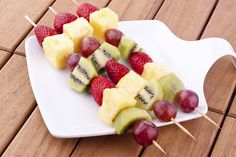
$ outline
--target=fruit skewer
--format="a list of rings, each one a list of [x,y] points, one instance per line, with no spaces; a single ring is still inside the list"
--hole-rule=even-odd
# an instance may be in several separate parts
[[[132,96],[137,100],[137,102],[136,106],[146,110],[152,110],[154,107],[154,112],[158,119],[162,121],[171,121],[175,124],[183,131],[193,139],[196,140],[196,138],[186,129],[178,122],[175,119],[177,112],[177,111],[176,107],[172,104],[162,100],[162,94],[163,96],[162,90],[159,84],[156,80],[152,80],[142,85],[141,84],[142,77],[137,74],[135,74],[135,72],[130,71],[126,66],[122,64],[112,60],[109,60],[106,65],[105,68],[109,77],[113,82],[118,84],[116,86],[120,88],[124,88],[132,94],[137,93]],[[126,88],[127,84],[131,84],[127,86],[129,88],[137,90],[137,92],[131,91],[132,90]],[[138,82],[135,84],[131,82],[135,82],[136,81]],[[156,104],[156,106],[153,107],[153,104]],[[136,87],[138,86],[142,87],[140,88]],[[146,106],[150,106],[147,109]]]
[[[166,76],[163,76],[168,74],[166,73],[171,73],[164,65],[158,64],[153,63],[152,59],[145,53],[143,49],[138,46],[136,42],[129,38],[118,35],[113,35],[116,34],[123,34],[122,32],[117,29],[110,29],[105,32],[105,41],[116,46],[118,41],[119,42],[118,47],[121,53],[121,56],[130,63],[131,67],[138,73],[143,77],[147,79],[150,79],[150,75],[156,75],[156,78],[161,82],[162,82],[166,83],[159,78],[164,77]],[[214,121],[197,109],[197,105],[195,105],[196,107],[190,112],[194,111],[198,112],[200,114],[210,122],[216,126],[216,127],[220,128]],[[179,91],[184,91],[184,87],[183,89],[179,88],[178,90],[172,91],[172,96],[170,97],[165,97],[168,99],[172,101],[172,102],[176,101],[174,99]],[[174,78],[177,82],[181,83],[181,82],[173,73],[172,78],[173,79]],[[116,44],[114,44],[114,41],[116,41]],[[189,106],[191,105],[189,104],[185,104]],[[167,78],[168,80],[168,75]]]

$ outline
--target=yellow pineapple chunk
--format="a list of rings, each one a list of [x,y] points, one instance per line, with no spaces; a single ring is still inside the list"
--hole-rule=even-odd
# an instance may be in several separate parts
[[[45,38],[42,45],[46,56],[49,61],[55,68],[60,69],[64,68],[66,65],[66,58],[69,54],[73,53],[74,48],[74,44],[73,43],[67,35],[63,34],[59,34],[59,35],[50,36]]]
[[[133,71],[131,71],[128,73],[122,78],[120,80],[117,84],[116,87],[122,88],[126,90],[128,93],[134,97],[136,97],[138,94],[144,87],[147,83],[148,82],[139,75]]]
[[[103,91],[103,100],[102,105],[99,109],[98,114],[99,118],[105,123],[109,125],[113,125],[113,121],[119,112],[125,108],[130,107],[134,107],[137,101],[125,90],[121,88],[112,88],[110,89],[108,88]]]
[[[91,36],[93,35],[93,29],[91,25],[90,25],[86,19],[82,18],[78,18],[78,19],[70,23],[63,25],[63,32],[70,37],[74,44],[74,52],[79,52],[79,45],[81,41],[84,37]]]
[[[150,80],[154,78],[159,81],[162,77],[171,73],[171,72],[164,64],[160,63],[146,63],[144,67],[143,74],[142,72],[142,77],[147,80]]]
[[[94,29],[94,36],[100,40],[104,40],[104,35],[107,29],[116,28],[118,27],[118,17],[116,13],[110,9],[108,8],[104,8],[97,11],[96,11],[91,14],[90,15],[90,23]]]

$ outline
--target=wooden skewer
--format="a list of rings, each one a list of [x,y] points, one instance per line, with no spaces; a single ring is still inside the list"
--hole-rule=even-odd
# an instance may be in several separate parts
[[[171,121],[176,124],[179,128],[192,138],[194,140],[196,140],[196,138],[186,129],[178,122],[173,118],[171,118]]]
[[[51,7],[49,7],[50,12],[51,11],[56,15],[59,13]]]
[[[26,15],[24,16],[27,21],[33,26],[36,27],[37,26],[36,23],[31,20],[28,16],[29,15]]]
[[[216,126],[217,128],[221,129],[219,125],[207,116],[200,111],[196,108],[195,107],[195,111],[199,113],[200,114],[210,122]]]
[[[79,4],[76,0],[72,0],[72,2],[76,4],[78,7],[79,5]]]
[[[155,147],[157,148],[166,155],[167,155],[167,154],[161,146],[154,140],[152,142]]]

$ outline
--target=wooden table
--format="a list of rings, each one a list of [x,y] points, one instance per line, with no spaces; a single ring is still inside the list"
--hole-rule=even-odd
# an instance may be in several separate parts
[[[77,139],[61,139],[52,137],[45,126],[40,114],[29,82],[25,59],[24,40],[27,36],[32,35],[32,27],[23,17],[26,13],[36,22],[52,26],[54,16],[47,8],[51,6],[58,11],[70,11],[75,14],[76,6],[69,0],[0,0],[0,91],[0,155],[5,157],[10,156],[46,156],[50,157],[69,156],[78,156],[89,157],[93,156],[106,157],[133,157],[165,156],[152,146],[145,148],[137,145],[133,140],[131,134],[96,137]],[[215,63],[208,73],[205,83],[205,91],[210,110],[207,114],[222,127],[221,131],[202,118],[187,122],[181,123],[197,138],[197,142],[190,139],[174,125],[160,128],[160,137],[158,141],[163,148],[167,151],[168,156],[197,157],[211,156],[216,157],[232,157],[236,156],[236,99],[235,95],[236,75],[236,71],[233,67],[231,61],[232,57],[223,57]],[[121,20],[152,19],[157,19],[163,21],[178,36],[187,40],[195,40],[213,36],[217,36],[227,39],[236,50],[236,0],[140,0],[88,0],[99,7],[107,6],[114,10],[118,13]]]

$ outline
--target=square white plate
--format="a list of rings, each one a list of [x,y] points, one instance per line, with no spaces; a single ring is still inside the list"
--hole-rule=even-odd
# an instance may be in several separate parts
[[[98,106],[89,94],[85,94],[77,93],[68,86],[67,81],[70,73],[66,70],[57,70],[52,67],[45,57],[42,49],[38,43],[35,36],[31,36],[26,41],[26,55],[29,75],[34,94],[44,121],[50,133],[54,136],[63,138],[80,137],[85,137],[103,135],[113,134],[116,132],[113,128],[102,123],[97,116]],[[195,91],[199,94],[200,101],[198,109],[205,114],[208,110],[208,109],[203,90],[205,76],[212,64],[219,58],[227,54],[235,55],[232,48],[228,42],[223,39],[217,38],[210,38],[198,41],[185,41],[178,38],[170,31],[166,25],[159,21],[155,20],[147,20],[143,21],[128,21],[120,22],[119,29],[126,35],[136,40],[139,45],[144,48],[154,61],[159,62],[163,62],[181,78],[187,88]],[[186,114],[178,110],[177,119],[178,122],[194,119],[201,116],[195,112]],[[162,126],[172,124],[171,122],[166,123],[155,120],[154,121],[157,126]],[[125,63],[122,59],[121,62]]]

